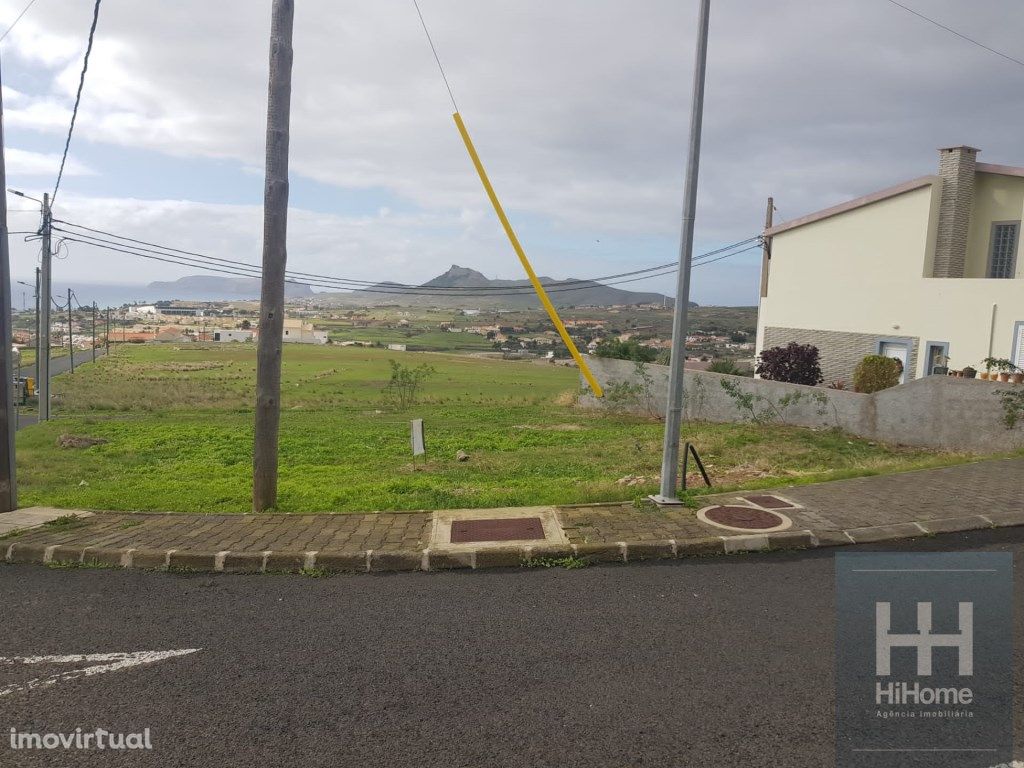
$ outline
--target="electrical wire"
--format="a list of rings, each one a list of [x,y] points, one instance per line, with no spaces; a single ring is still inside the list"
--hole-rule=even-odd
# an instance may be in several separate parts
[[[262,268],[257,265],[169,247],[92,228],[55,218],[54,222],[105,237],[97,237],[54,226],[55,231],[80,238],[73,241],[94,244],[99,247],[115,246],[134,251],[142,251],[153,255],[176,256],[189,266],[212,262],[230,269],[243,269],[261,275]],[[409,291],[416,291],[423,295],[469,294],[480,295],[511,295],[518,293],[528,294],[533,290],[530,285],[510,286],[434,286],[361,280],[290,270],[286,273],[297,283],[305,279],[319,282],[319,286],[354,290],[366,288],[371,288],[393,293]],[[678,264],[672,262],[642,269],[585,279],[573,279],[558,281],[547,281],[544,285],[554,290],[580,285],[586,287],[599,283],[644,275],[641,279],[658,276],[666,270],[674,273]],[[695,257],[695,261],[720,254],[751,243],[761,243],[758,235]]]
[[[0,43],[4,40],[25,15],[31,7],[35,4],[36,0],[30,0],[30,1],[2,35],[0,35]]]
[[[68,133],[57,179],[52,197],[51,204],[56,201],[67,159],[83,91],[89,60],[93,45],[100,10],[101,0],[95,0],[94,10],[80,78]]]
[[[157,261],[244,277],[260,278],[262,273],[260,267],[239,262],[211,265],[207,261],[145,249],[134,248],[98,238],[68,236],[61,241],[75,242]],[[495,290],[483,293],[484,286],[476,290],[469,288],[457,294],[453,294],[438,287],[426,286],[412,286],[405,288],[396,285],[375,283],[368,286],[355,288],[332,281],[313,280],[288,273],[287,279],[290,283],[337,290],[361,290],[369,292],[397,295],[459,296],[473,296],[477,297],[496,296],[529,295],[528,286],[497,286]],[[676,273],[677,266],[671,265],[658,271],[643,270],[644,274],[628,278],[602,281],[592,280],[576,280],[573,285],[553,287],[551,292],[562,292],[630,283]],[[758,243],[746,248],[733,249],[714,259],[706,259],[708,263],[762,247]],[[694,266],[702,264],[699,256]]]
[[[451,87],[440,59],[436,48],[427,26],[422,12],[419,5],[418,0],[413,0],[414,5],[420,20],[422,26],[449,95],[455,112],[458,113],[459,109]]]
[[[260,279],[262,275],[260,267],[238,263],[233,266],[212,264],[187,257],[156,253],[108,243],[69,236],[63,239],[69,242],[76,242],[110,251],[175,265],[201,269],[205,271],[240,277]],[[560,293],[626,284],[662,276],[674,274],[676,267],[657,273],[600,283],[590,282],[581,285],[551,289],[552,293]],[[366,289],[358,289],[368,293],[390,295],[414,295],[440,297],[453,295],[433,291],[428,288],[424,290],[391,290],[392,286],[380,285]],[[759,248],[759,243],[719,255],[715,258],[695,262],[693,266],[701,266],[706,263],[711,263]],[[339,291],[339,286],[334,284],[286,277],[284,282]],[[524,296],[522,291],[508,292],[497,291],[486,294],[466,292],[458,295],[479,298],[499,296]]]
[[[915,10],[895,0],[886,0],[890,3],[906,11],[911,14],[920,18],[970,43],[1020,66],[1024,66],[1024,60],[1019,59],[991,47]]]

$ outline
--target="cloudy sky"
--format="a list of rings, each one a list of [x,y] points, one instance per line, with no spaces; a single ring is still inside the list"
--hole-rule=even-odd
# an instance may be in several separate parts
[[[556,278],[597,276],[672,261],[678,244],[697,0],[422,0],[422,6],[476,145],[538,271]],[[779,219],[786,219],[934,170],[939,146],[968,143],[981,148],[983,161],[1024,165],[1020,135],[1023,68],[963,41],[882,0],[713,0],[704,144],[697,226],[698,253],[759,233],[767,195],[775,195]],[[520,278],[520,268],[500,231],[451,120],[452,109],[410,0],[297,0],[292,128],[292,187],[288,266],[297,270],[370,280],[423,281],[456,264],[475,267],[492,277]],[[74,142],[54,216],[95,228],[232,259],[259,263],[270,0],[104,1]],[[69,120],[92,10],[89,0],[39,0],[1,45],[9,185],[37,197],[52,187]],[[908,0],[904,3],[1016,58],[1024,58],[1024,17],[1016,0]],[[55,281],[142,283],[195,272],[71,244],[55,267]],[[755,304],[760,257],[753,253],[694,270],[693,298],[705,304]],[[13,237],[14,274],[27,281],[34,272],[38,246]],[[29,201],[9,196],[11,230],[35,229],[39,218]],[[0,30],[18,15],[26,0],[0,0]],[[671,277],[632,286],[673,292]]]

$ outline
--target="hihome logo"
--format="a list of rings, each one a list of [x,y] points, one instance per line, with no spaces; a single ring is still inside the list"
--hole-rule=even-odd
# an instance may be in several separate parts
[[[958,631],[951,633],[933,633],[932,602],[917,602],[917,633],[895,633],[891,631],[891,602],[875,602],[875,656],[877,677],[890,677],[892,673],[892,653],[894,648],[913,648],[916,652],[916,677],[930,677],[933,670],[933,650],[937,648],[952,648],[956,650],[958,663],[957,669],[959,677],[972,677],[974,668],[974,647],[973,602],[958,602]],[[917,681],[912,682],[876,681],[875,705],[971,705],[974,700],[974,693],[970,687],[935,687],[923,686]]]
[[[1013,761],[1013,559],[1009,552],[840,552],[836,554],[836,768],[906,768],[910,765],[926,765],[930,768],[985,768]]]

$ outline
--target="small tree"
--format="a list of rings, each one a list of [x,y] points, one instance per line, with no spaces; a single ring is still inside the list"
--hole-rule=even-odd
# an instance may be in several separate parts
[[[860,362],[854,372],[854,388],[856,392],[868,394],[890,388],[898,385],[902,371],[902,364],[897,359],[879,355],[868,355]]]
[[[802,345],[791,341],[786,347],[778,346],[762,351],[755,368],[757,375],[769,380],[814,386],[823,382],[818,348],[812,345]]]
[[[391,377],[384,389],[386,399],[394,403],[401,409],[405,409],[415,404],[422,383],[436,372],[434,368],[425,364],[416,367],[406,366],[391,359]]]
[[[623,341],[616,339],[606,339],[599,342],[595,350],[595,355],[599,357],[621,359],[647,363],[654,362],[658,355],[658,350],[643,345],[634,339]]]

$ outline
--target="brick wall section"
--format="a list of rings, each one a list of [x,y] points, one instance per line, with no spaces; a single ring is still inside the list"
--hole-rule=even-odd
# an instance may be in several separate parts
[[[764,348],[784,346],[793,341],[802,344],[811,344],[819,348],[822,373],[826,384],[839,380],[845,382],[848,388],[852,389],[854,371],[859,362],[867,355],[877,354],[879,341],[883,339],[903,342],[908,345],[907,382],[915,377],[918,355],[918,340],[908,337],[904,337],[822,330],[766,327],[764,339]]]
[[[969,147],[940,148],[940,160],[939,175],[941,179],[941,191],[937,237],[933,273],[935,278],[963,278],[965,271],[968,231],[974,199],[977,149]]]

